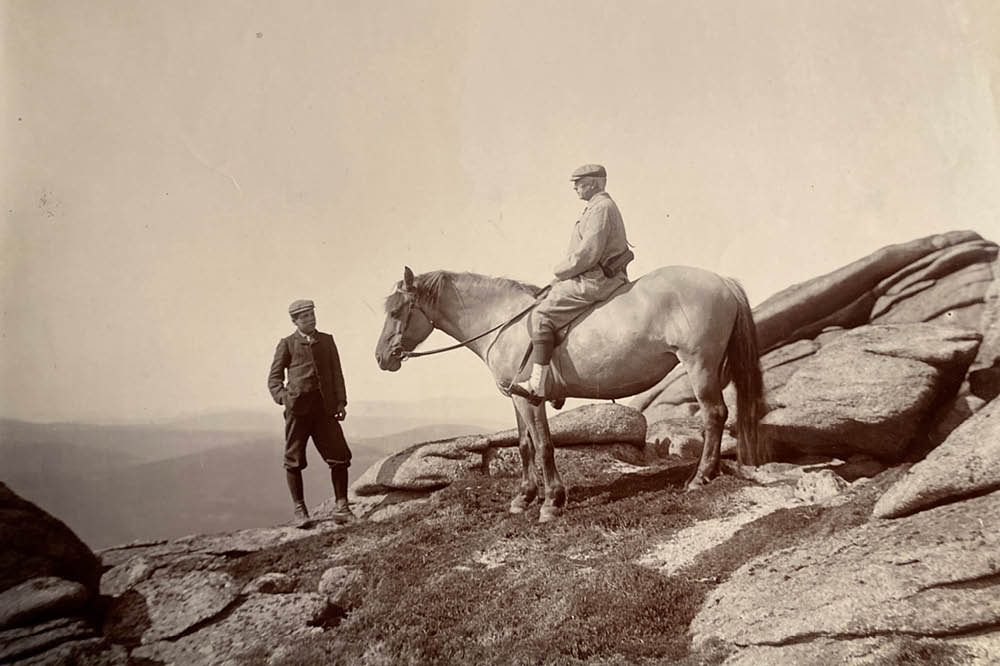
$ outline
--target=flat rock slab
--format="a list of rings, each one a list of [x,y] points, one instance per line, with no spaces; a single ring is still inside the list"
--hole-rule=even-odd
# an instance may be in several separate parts
[[[821,638],[852,638],[882,634],[909,634],[915,636],[950,636],[1000,625],[1000,491],[985,496],[937,508],[896,520],[871,522],[843,533],[759,557],[743,566],[711,593],[690,626],[695,646],[714,638],[739,646],[791,644]]]
[[[584,405],[565,412],[549,413],[548,421],[553,442],[556,446],[616,443],[644,444],[646,436],[646,420],[642,413],[631,407],[615,403],[599,403]],[[489,446],[518,446],[518,432],[515,428],[502,431],[488,436]]]
[[[134,662],[130,662],[127,649],[121,645],[110,644],[104,637],[99,637],[65,642],[36,655],[15,662],[13,666],[65,666],[69,665],[90,666],[134,666]]]
[[[907,636],[883,636],[868,638],[834,640],[820,639],[800,644],[773,647],[767,646],[757,646],[740,650],[725,660],[721,666],[826,666],[847,664],[851,666],[876,666],[890,664],[910,664],[914,655],[919,654],[923,659],[918,663],[927,664],[995,664],[1000,657],[1000,639],[996,635],[976,643],[969,643],[956,639],[917,639]]]
[[[951,432],[947,439],[922,460],[909,469],[906,474],[883,495],[875,505],[873,513],[876,517],[889,518],[907,515],[945,502],[954,501],[1000,488],[1000,398],[996,398]]]
[[[150,627],[142,636],[142,643],[151,643],[159,640],[178,636],[198,624],[217,615],[235,601],[240,591],[229,574],[211,571],[193,571],[181,577],[157,577],[138,584],[135,589],[145,598]]]
[[[267,653],[302,630],[321,623],[328,608],[328,601],[324,595],[317,593],[302,594],[254,595],[219,622],[210,624],[172,641],[160,641],[136,647],[131,654],[133,658],[149,659],[159,663],[189,666],[215,666],[228,663],[237,664],[246,663],[246,653],[263,648]]]
[[[340,526],[330,521],[318,521],[313,529],[305,530],[290,526],[251,528],[234,532],[209,535],[194,535],[173,540],[117,546],[100,551],[101,564],[110,568],[101,579],[102,593],[117,596],[148,576],[163,563],[177,562],[186,557],[224,557],[251,553],[308,537],[320,532],[340,529]]]
[[[0,662],[4,663],[18,659],[23,659],[42,652],[65,642],[90,638],[96,635],[93,627],[81,618],[62,618],[41,624],[0,631]]]
[[[770,401],[777,406],[761,420],[761,430],[780,450],[845,458],[853,454],[868,454],[883,460],[899,460],[923,424],[925,413],[943,391],[955,389],[975,355],[981,336],[973,331],[929,324],[863,326],[843,334],[807,360]]]
[[[42,577],[29,580],[0,593],[0,628],[2,628],[81,613],[89,598],[88,590],[80,583],[53,577]]]

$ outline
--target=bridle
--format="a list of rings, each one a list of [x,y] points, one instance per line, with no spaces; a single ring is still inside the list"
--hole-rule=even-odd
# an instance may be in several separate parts
[[[411,292],[404,290],[398,290],[404,297],[407,308],[405,317],[397,319],[397,325],[392,337],[390,347],[390,356],[398,356],[402,362],[410,358],[427,356],[461,348],[492,333],[499,331],[513,323],[525,315],[537,305],[538,301],[546,294],[551,286],[547,286],[538,292],[533,303],[512,317],[483,332],[452,345],[422,352],[408,351],[403,348],[402,341],[405,332],[409,325],[414,307],[434,326],[433,320],[420,308]]]

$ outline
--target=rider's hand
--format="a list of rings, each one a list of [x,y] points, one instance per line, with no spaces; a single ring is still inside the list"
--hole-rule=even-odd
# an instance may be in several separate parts
[[[334,418],[338,421],[343,421],[346,417],[346,405],[338,404],[335,409],[334,414]]]

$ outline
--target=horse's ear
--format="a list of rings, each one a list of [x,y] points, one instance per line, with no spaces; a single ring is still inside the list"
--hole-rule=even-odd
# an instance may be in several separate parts
[[[414,275],[412,269],[408,266],[404,266],[403,282],[406,289],[412,289],[413,287]]]

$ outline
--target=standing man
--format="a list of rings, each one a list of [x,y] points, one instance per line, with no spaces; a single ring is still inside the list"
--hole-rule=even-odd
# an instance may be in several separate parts
[[[587,164],[575,170],[570,179],[578,196],[587,203],[572,233],[567,257],[554,268],[555,279],[549,292],[533,311],[530,324],[533,366],[529,380],[511,385],[511,391],[531,398],[545,398],[556,331],[573,321],[582,312],[595,303],[606,299],[627,281],[626,265],[634,256],[629,249],[622,217],[617,205],[605,190],[607,176],[605,168],[597,164]]]
[[[304,498],[302,470],[306,468],[306,444],[310,437],[325,462],[329,465],[336,502],[333,518],[340,521],[352,518],[347,497],[348,476],[351,454],[339,422],[346,417],[347,395],[338,352],[332,335],[317,331],[313,300],[296,300],[289,306],[289,314],[297,330],[278,342],[268,377],[268,388],[276,403],[284,406],[286,444],[284,458],[287,482],[294,504],[294,518],[301,528],[310,521]]]

